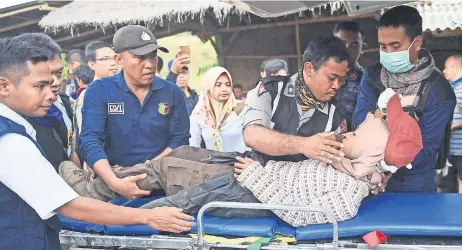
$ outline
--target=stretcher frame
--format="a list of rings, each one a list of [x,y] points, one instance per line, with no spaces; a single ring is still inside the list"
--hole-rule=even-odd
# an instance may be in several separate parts
[[[189,237],[180,237],[159,235],[145,236],[125,236],[103,235],[77,232],[65,230],[60,233],[60,241],[62,245],[73,247],[121,249],[162,249],[195,250],[224,249],[247,249],[248,245],[225,244],[219,243],[206,243],[204,240],[204,214],[207,209],[212,208],[258,209],[283,210],[292,210],[325,213],[328,218],[332,221],[333,231],[333,237],[331,242],[325,243],[305,243],[294,245],[289,245],[276,242],[271,242],[266,246],[261,247],[261,249],[270,250],[323,250],[330,249],[334,250],[343,249],[373,249],[388,250],[407,249],[411,250],[456,249],[462,249],[462,245],[415,245],[393,244],[383,244],[375,248],[370,248],[366,243],[355,243],[351,241],[338,239],[338,225],[333,214],[321,208],[296,205],[283,205],[252,203],[224,202],[211,202],[202,207],[199,211],[197,217],[198,231],[197,236]]]

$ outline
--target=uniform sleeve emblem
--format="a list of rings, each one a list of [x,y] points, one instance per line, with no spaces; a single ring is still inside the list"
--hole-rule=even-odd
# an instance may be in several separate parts
[[[168,103],[164,102],[160,102],[158,105],[158,110],[159,114],[164,115],[164,116],[168,115],[170,111],[170,107]]]
[[[259,97],[265,93],[268,92],[264,86],[264,85],[265,84],[261,83],[258,90],[257,95]]]

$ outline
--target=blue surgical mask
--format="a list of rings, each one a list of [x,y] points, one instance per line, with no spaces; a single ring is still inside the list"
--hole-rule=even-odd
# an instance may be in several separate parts
[[[411,47],[415,40],[415,38],[407,50],[395,52],[385,53],[387,52],[380,51],[380,62],[386,69],[392,73],[403,73],[408,71],[414,66],[410,61],[409,55],[409,51]]]

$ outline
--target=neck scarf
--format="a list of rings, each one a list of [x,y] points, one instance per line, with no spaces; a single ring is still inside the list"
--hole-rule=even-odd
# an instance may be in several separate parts
[[[59,110],[60,109],[53,104],[52,104],[49,111],[47,113],[45,117],[36,117],[35,120],[38,124],[46,126],[53,126],[57,124],[63,120],[62,112]]]
[[[295,83],[296,92],[295,96],[297,101],[301,108],[304,112],[309,110],[313,108],[317,108],[321,109],[323,108],[325,104],[317,100],[309,89],[304,80],[303,75],[303,69],[300,69],[296,80]]]
[[[215,138],[214,145],[216,151],[223,151],[223,144],[219,132],[223,123],[226,118],[240,102],[235,98],[233,93],[231,92],[229,98],[225,103],[217,101],[213,97],[213,91],[217,80],[222,74],[226,74],[232,85],[232,79],[230,74],[224,67],[213,67],[204,76],[203,88],[200,93],[199,100],[192,113],[195,116],[206,124],[214,129],[213,134]]]
[[[436,69],[434,60],[430,53],[426,50],[422,49],[419,54],[419,58],[417,63],[410,71],[403,73],[397,74],[389,72],[385,67],[382,67],[380,77],[383,84],[386,88],[391,88],[400,94],[405,95],[416,95],[420,87],[422,81],[429,78],[433,72]]]

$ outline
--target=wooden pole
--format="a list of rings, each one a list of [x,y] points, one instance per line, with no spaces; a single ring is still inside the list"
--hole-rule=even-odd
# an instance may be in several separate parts
[[[225,48],[224,49],[223,54],[226,55],[227,55],[228,52],[231,47],[238,36],[240,32],[241,31],[238,31],[234,32],[232,36],[229,40]]]
[[[295,19],[295,40],[296,44],[297,60],[298,70],[301,66],[301,48],[300,41],[300,22],[298,17],[296,14]]]

